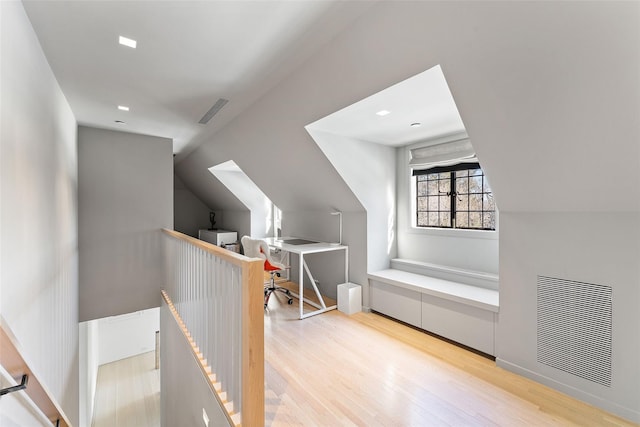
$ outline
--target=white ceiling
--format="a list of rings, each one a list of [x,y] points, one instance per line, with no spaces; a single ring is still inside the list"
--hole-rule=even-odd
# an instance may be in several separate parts
[[[370,6],[370,2],[312,1],[39,1],[25,0],[23,3],[49,62],[79,124],[170,138],[174,139],[174,152],[185,155],[235,117],[281,80],[306,58],[332,38]],[[230,101],[206,126],[197,123],[220,97]],[[137,40],[137,48],[133,49],[117,44],[120,35]],[[118,111],[118,104],[130,107],[128,112]]]
[[[465,128],[440,66],[437,65],[428,70],[407,79],[340,110],[311,124],[306,128],[319,130],[360,140],[391,146],[402,146],[421,141],[437,138],[446,135],[465,133]],[[376,115],[381,111],[389,111],[385,116]],[[410,126],[418,122],[420,126]]]
[[[324,1],[40,1],[25,0],[25,7],[47,57],[79,123],[85,125],[170,138],[174,139],[174,152],[185,155],[230,121],[288,74],[302,61],[334,36],[367,7],[362,2]],[[464,132],[464,127],[440,67],[437,66],[341,110],[313,124],[320,129],[366,141],[395,146],[454,133]],[[220,97],[231,101],[206,125],[197,123]],[[138,43],[136,50],[117,44],[120,35],[135,39]],[[381,117],[374,114],[383,109],[390,111],[389,115]],[[130,107],[128,112],[118,111],[118,104]],[[414,122],[422,123],[421,128],[409,127]]]

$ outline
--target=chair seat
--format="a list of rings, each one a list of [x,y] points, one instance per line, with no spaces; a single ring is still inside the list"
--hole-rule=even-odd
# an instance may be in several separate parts
[[[283,268],[279,266],[276,266],[270,263],[269,260],[265,260],[264,265],[264,270],[270,272],[274,271],[283,270]]]
[[[243,236],[241,240],[244,250],[246,256],[264,259],[264,271],[270,273],[271,278],[268,285],[265,285],[264,292],[264,307],[266,310],[269,298],[274,291],[278,291],[283,293],[288,297],[287,303],[291,305],[293,301],[290,292],[287,288],[276,286],[275,281],[275,277],[281,277],[279,272],[289,268],[271,259],[270,258],[270,251],[268,245],[264,240],[256,239],[252,239],[248,236]]]

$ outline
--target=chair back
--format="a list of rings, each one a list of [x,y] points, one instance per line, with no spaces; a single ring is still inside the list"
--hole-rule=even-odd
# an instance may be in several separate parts
[[[245,256],[255,258],[259,258],[265,260],[264,269],[268,271],[278,270],[282,270],[286,268],[284,265],[272,259],[270,255],[270,250],[267,242],[261,239],[253,239],[248,236],[242,236],[241,241]]]
[[[240,239],[243,247],[245,256],[255,258],[267,259],[267,255],[261,249],[263,242],[268,250],[268,246],[263,240],[257,239],[253,239],[249,236],[244,236]]]

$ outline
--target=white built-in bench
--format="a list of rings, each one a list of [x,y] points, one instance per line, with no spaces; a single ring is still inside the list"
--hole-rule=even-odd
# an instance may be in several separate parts
[[[498,277],[493,274],[452,268],[403,259],[393,259],[389,269],[368,273],[370,285],[370,305],[371,309],[491,355],[495,355],[495,330],[498,318],[499,306]]]

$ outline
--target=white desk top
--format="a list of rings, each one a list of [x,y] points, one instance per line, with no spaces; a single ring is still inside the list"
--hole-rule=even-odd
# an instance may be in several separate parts
[[[308,241],[311,243],[301,244],[293,244],[285,242],[288,240],[298,240],[296,241],[308,240],[292,237],[288,237],[274,238],[265,238],[269,246],[281,249],[288,252],[299,254],[304,254],[324,252],[347,249],[347,246],[335,243],[319,242]]]

